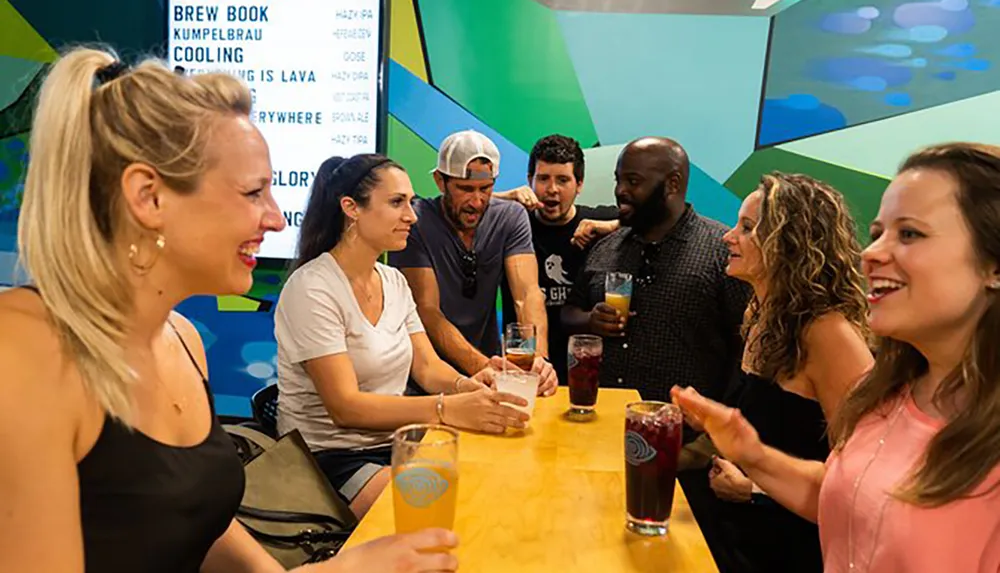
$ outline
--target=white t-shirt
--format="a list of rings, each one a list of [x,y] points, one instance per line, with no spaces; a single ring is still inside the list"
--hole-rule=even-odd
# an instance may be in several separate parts
[[[362,312],[346,276],[336,260],[327,252],[294,271],[283,288],[275,311],[275,332],[278,348],[278,383],[279,389],[278,430],[281,434],[298,428],[311,450],[364,448],[390,443],[391,432],[338,427],[327,412],[312,380],[303,367],[303,362],[323,356],[347,353],[353,366],[361,392],[388,395],[403,395],[411,368],[413,352],[410,335],[424,330],[406,279],[397,269],[378,263],[376,267],[383,289],[383,311],[376,324],[372,325]]]

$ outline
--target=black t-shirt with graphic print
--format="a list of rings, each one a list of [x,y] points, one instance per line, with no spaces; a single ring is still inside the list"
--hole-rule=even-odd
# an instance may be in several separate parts
[[[571,240],[580,222],[585,219],[605,221],[618,219],[618,208],[614,206],[593,207],[577,205],[576,215],[567,223],[559,226],[546,224],[534,214],[530,217],[533,243],[538,265],[539,285],[544,295],[548,319],[548,344],[551,363],[555,369],[561,384],[567,384],[566,369],[568,336],[564,333],[560,320],[560,313],[578,273],[585,263],[590,248],[597,240],[593,241],[585,250],[571,244]],[[502,286],[503,325],[518,321],[509,287],[505,281]]]

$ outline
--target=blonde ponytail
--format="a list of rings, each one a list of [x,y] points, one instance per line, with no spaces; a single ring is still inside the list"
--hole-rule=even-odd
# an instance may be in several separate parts
[[[134,302],[126,268],[119,255],[127,216],[121,198],[120,177],[126,165],[142,162],[156,169],[172,190],[192,193],[208,163],[205,151],[212,120],[226,114],[249,115],[251,97],[245,85],[235,78],[220,75],[185,78],[170,71],[162,62],[152,60],[102,85],[95,84],[96,71],[116,61],[118,56],[105,51],[77,48],[55,63],[42,86],[33,124],[28,171],[18,227],[19,253],[22,263],[37,286],[67,352],[76,363],[88,392],[95,397],[110,416],[129,422],[131,410],[131,386],[135,381],[124,355],[124,343]]]

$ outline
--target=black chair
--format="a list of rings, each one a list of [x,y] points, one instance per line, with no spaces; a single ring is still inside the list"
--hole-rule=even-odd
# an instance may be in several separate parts
[[[252,412],[254,420],[264,434],[274,439],[278,438],[276,425],[277,421],[278,388],[277,384],[272,384],[260,389],[252,396],[251,400]]]

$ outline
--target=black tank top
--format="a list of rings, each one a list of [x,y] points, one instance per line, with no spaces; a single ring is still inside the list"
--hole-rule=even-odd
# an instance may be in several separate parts
[[[785,390],[774,381],[743,371],[741,375],[741,391],[738,406],[745,417],[758,432],[762,442],[790,455],[804,459],[825,461],[830,452],[826,431],[827,426],[824,414],[818,402]]]
[[[760,503],[720,503],[718,507],[719,518],[716,545],[712,550],[721,571],[747,573],[787,572],[792,573],[823,573],[823,563],[817,525],[809,522],[774,502]],[[740,393],[736,403],[745,417],[757,430],[762,442],[795,457],[823,462],[829,453],[824,413],[818,402],[785,390],[774,381],[743,371],[741,375]]]
[[[245,479],[242,466],[231,441],[216,419],[213,400],[206,379],[178,332],[178,337],[203,380],[210,403],[212,422],[209,434],[202,443],[189,447],[174,447],[163,444],[108,417],[94,446],[78,465],[81,516],[85,557],[85,572],[91,573],[197,573],[210,547],[228,528],[242,499]]]

